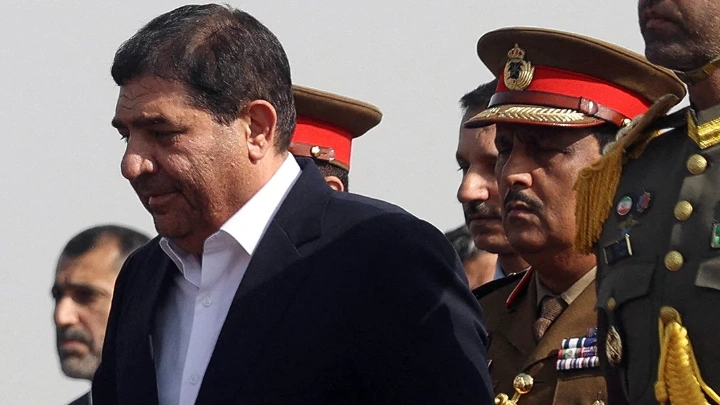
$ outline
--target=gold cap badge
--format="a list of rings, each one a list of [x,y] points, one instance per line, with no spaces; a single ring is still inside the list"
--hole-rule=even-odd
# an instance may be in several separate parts
[[[529,86],[533,79],[534,72],[534,68],[529,61],[524,60],[525,55],[525,51],[516,44],[508,53],[508,60],[505,65],[504,70],[504,82],[506,87],[511,90],[520,91],[524,90]]]

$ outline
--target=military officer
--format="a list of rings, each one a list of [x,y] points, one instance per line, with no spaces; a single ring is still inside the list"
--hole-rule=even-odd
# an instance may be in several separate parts
[[[352,144],[353,139],[362,135],[379,124],[382,118],[382,112],[375,106],[361,101],[306,87],[294,85],[293,92],[297,116],[297,125],[293,134],[289,151],[294,155],[312,157],[331,188],[340,191],[347,191],[349,183],[348,178]]]
[[[496,144],[499,156],[495,169],[502,206],[503,225],[510,245],[532,266],[526,273],[490,282],[477,291],[486,316],[490,337],[489,351],[491,376],[496,394],[496,404],[603,404],[607,399],[605,380],[598,366],[594,308],[596,304],[595,275],[596,257],[590,253],[578,253],[573,249],[575,234],[575,181],[581,169],[598,161],[605,146],[614,141],[618,129],[629,123],[631,118],[647,111],[656,99],[669,92],[682,93],[683,86],[670,71],[654,66],[641,56],[611,44],[570,33],[534,28],[505,28],[485,34],[478,42],[478,55],[500,81],[487,109],[469,120],[465,125],[471,127],[496,124]]]
[[[688,85],[691,107],[651,122],[647,130],[628,132],[621,177],[617,186],[612,187],[608,204],[594,210],[609,213],[594,248],[598,256],[598,312],[601,347],[606,353],[600,357],[607,362],[608,385],[617,387],[613,404],[695,404],[720,403],[720,345],[720,320],[715,311],[720,305],[720,188],[720,71],[720,25],[716,22],[720,11],[720,0],[640,0],[638,5],[640,26],[645,42],[645,53],[650,61],[674,70]],[[589,248],[596,234],[592,229],[579,236],[579,249]],[[600,203],[603,192],[596,189],[588,199]],[[675,127],[672,131],[656,132],[668,126]],[[652,78],[647,77],[643,80],[648,86]]]

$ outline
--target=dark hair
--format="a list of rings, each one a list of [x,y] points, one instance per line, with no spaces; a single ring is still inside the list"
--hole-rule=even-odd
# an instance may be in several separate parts
[[[71,257],[76,257],[84,254],[104,243],[108,241],[116,241],[120,250],[122,259],[126,258],[136,249],[148,242],[150,238],[142,233],[126,227],[115,225],[101,225],[84,230],[72,238],[65,246],[61,254],[62,256]]]
[[[270,30],[249,14],[229,6],[209,4],[205,5],[187,5],[156,17],[120,46],[114,58],[111,74],[116,83],[121,86],[132,79],[145,74],[182,83],[186,86],[190,103],[209,112],[218,123],[227,125],[237,118],[248,102],[255,100],[266,100],[277,109],[278,120],[275,147],[281,151],[287,150],[295,125],[295,111],[292,93],[290,68],[285,51],[276,37]]]
[[[462,109],[465,112],[472,109],[486,109],[497,87],[498,83],[497,79],[492,80],[492,81],[482,84],[475,89],[461,97],[459,101]]]
[[[597,139],[599,146],[601,154],[605,146],[614,141],[615,141],[617,133],[620,130],[617,126],[611,123],[606,123],[599,126],[592,128],[593,136]]]
[[[475,245],[472,237],[466,225],[463,225],[455,229],[445,233],[446,238],[451,242],[462,262],[464,262],[472,257],[479,252],[479,251]]]
[[[343,185],[346,192],[349,188],[349,171],[341,168],[326,161],[319,160],[313,159],[318,168],[320,172],[323,176],[335,176],[339,178]]]

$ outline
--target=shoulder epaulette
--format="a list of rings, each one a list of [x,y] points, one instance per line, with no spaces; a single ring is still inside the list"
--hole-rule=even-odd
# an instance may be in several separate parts
[[[582,170],[579,175],[574,188],[576,192],[576,227],[575,250],[584,254],[589,254],[593,252],[593,245],[599,238],[604,223],[613,205],[613,200],[619,184],[622,168],[630,153],[635,158],[639,157],[647,144],[658,134],[659,130],[650,130],[654,122],[663,123],[659,119],[666,115],[668,111],[680,101],[678,97],[671,94],[667,94],[654,103],[645,114],[638,116],[629,124],[619,130],[615,141],[610,143],[604,148],[602,157],[593,165]]]
[[[494,280],[483,285],[477,288],[472,291],[477,300],[479,300],[487,295],[492,292],[510,284],[523,277],[526,272],[527,271],[523,271],[518,273],[513,273],[505,277]]]

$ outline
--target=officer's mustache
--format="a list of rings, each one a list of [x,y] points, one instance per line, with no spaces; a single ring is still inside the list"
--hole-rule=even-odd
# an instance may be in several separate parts
[[[523,203],[529,207],[538,211],[543,208],[543,204],[539,201],[532,198],[524,194],[520,191],[512,189],[509,189],[507,193],[503,203],[504,208],[505,207],[512,202],[519,202]]]
[[[466,222],[467,223],[474,219],[483,218],[501,219],[501,208],[491,204],[486,201],[480,202],[481,201],[476,201],[464,205],[464,214]]]

